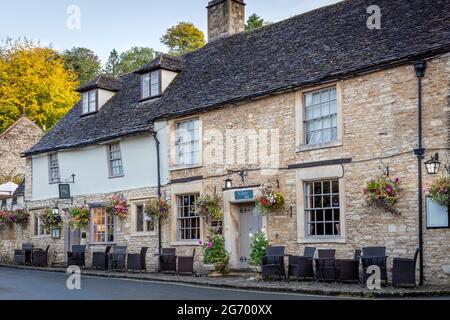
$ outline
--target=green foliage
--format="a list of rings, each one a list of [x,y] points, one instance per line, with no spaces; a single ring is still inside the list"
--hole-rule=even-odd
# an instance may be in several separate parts
[[[255,29],[259,28],[265,25],[264,19],[260,17],[256,14],[252,14],[248,19],[245,28],[246,31],[251,31]]]
[[[449,196],[450,184],[450,176],[445,176],[440,178],[433,183],[432,183],[428,189],[428,193],[431,198],[440,205],[443,206],[447,207],[449,204],[450,200]]]
[[[145,47],[134,47],[120,54],[114,49],[111,52],[107,63],[105,68],[103,72],[109,75],[116,76],[132,72],[140,68],[149,63],[161,54],[157,52],[151,48]]]
[[[88,208],[83,206],[81,207],[73,207],[70,209],[70,213],[71,217],[70,222],[71,227],[72,227],[76,229],[82,229],[88,227],[90,219],[90,212]]]
[[[173,55],[178,55],[193,51],[199,49],[205,45],[205,37],[202,31],[196,28],[194,24],[187,22],[179,22],[176,26],[170,27],[166,32],[161,38],[161,42],[167,46],[170,50],[169,53]]]
[[[257,197],[255,202],[256,212],[262,215],[266,215],[273,210],[278,210],[282,208],[285,202],[283,196],[281,192],[272,190],[269,188],[261,187],[261,196]]]
[[[111,76],[116,76],[119,74],[117,70],[117,65],[119,61],[119,55],[115,48],[113,49],[110,54],[108,58],[107,62],[103,71],[103,73],[104,73]]]
[[[49,208],[41,215],[42,223],[45,229],[49,232],[50,232],[52,228],[58,227],[61,226],[62,222],[62,218],[59,214],[55,214],[52,209]]]
[[[197,214],[201,217],[207,220],[210,218],[217,220],[221,219],[223,215],[220,204],[220,199],[216,195],[212,195],[204,194],[197,199],[194,204]]]
[[[386,175],[382,174],[367,182],[366,186],[363,190],[363,192],[366,197],[367,202],[371,205],[376,205],[383,208],[391,213],[400,214],[393,206],[397,202],[398,198],[398,194],[400,190],[400,182],[399,178],[392,178]]]
[[[268,246],[269,246],[269,242],[264,233],[260,231],[252,236],[251,241],[252,241],[250,245],[250,264],[254,266],[260,266],[262,261],[262,257],[265,255],[265,251]]]
[[[229,253],[225,249],[225,240],[223,236],[218,234],[213,234],[208,237],[208,241],[203,245],[203,249],[204,263],[207,264],[214,264],[215,270],[225,275],[229,272],[229,265],[228,267],[229,259]]]
[[[66,69],[73,71],[77,76],[78,82],[82,85],[86,83],[94,78],[100,73],[101,67],[101,62],[98,56],[91,50],[87,48],[79,47],[73,47],[72,49],[64,51],[62,55],[63,57]]]
[[[79,99],[79,95],[75,90],[78,85],[75,73],[65,69],[63,60],[57,52],[50,48],[44,47],[27,40],[20,40],[14,41],[9,38],[0,48],[0,134],[23,115],[27,115],[30,119],[45,130],[50,129]]]
[[[144,206],[144,214],[155,219],[160,219],[158,218],[164,219],[168,217],[170,212],[170,205],[168,202],[161,198],[161,199],[154,198],[146,202]]]
[[[0,174],[0,184],[3,184],[8,182],[12,182],[18,184],[16,185],[20,185],[24,180],[24,175],[22,174],[15,174],[15,169],[12,170],[12,171],[6,174]]]

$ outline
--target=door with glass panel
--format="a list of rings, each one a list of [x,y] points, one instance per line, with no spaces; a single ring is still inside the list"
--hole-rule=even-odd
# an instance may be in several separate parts
[[[241,206],[239,209],[240,240],[240,247],[239,264],[241,269],[246,269],[250,267],[249,263],[250,261],[250,249],[251,237],[256,233],[262,230],[262,217],[254,212],[254,205],[248,206]]]

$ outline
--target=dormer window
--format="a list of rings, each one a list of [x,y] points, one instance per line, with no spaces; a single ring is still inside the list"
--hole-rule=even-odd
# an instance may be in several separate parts
[[[143,99],[153,97],[160,96],[161,94],[160,70],[156,70],[142,75],[142,97]]]
[[[97,100],[98,91],[96,90],[92,90],[82,93],[82,114],[87,114],[96,112],[98,109],[98,98]]]

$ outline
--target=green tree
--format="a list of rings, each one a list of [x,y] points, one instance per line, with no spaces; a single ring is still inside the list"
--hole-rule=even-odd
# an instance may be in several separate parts
[[[77,78],[81,86],[97,76],[100,72],[101,68],[101,62],[98,56],[91,50],[87,48],[79,47],[73,47],[72,49],[64,51],[62,55],[65,63],[66,68],[73,71],[77,74]]]
[[[193,51],[202,47],[205,45],[205,37],[202,31],[195,27],[194,24],[187,22],[181,22],[174,26],[169,28],[166,32],[161,38],[161,42],[167,46],[170,50],[169,53],[174,55],[178,55]]]
[[[260,17],[256,14],[252,14],[248,19],[245,27],[246,31],[251,31],[261,27],[265,25],[264,19]]]
[[[27,115],[34,122],[45,130],[50,129],[79,99],[79,95],[75,91],[78,84],[75,73],[65,68],[63,58],[54,50],[47,47],[42,47],[28,40],[7,40],[0,48],[0,132],[2,132],[23,115]]]
[[[110,54],[108,58],[107,62],[103,71],[103,73],[108,74],[106,75],[114,76],[118,75],[117,69],[117,65],[119,61],[120,58],[118,52],[115,50],[117,49],[113,49]]]
[[[156,52],[151,48],[145,47],[134,47],[120,54],[118,62],[116,66],[116,70],[117,74],[123,74],[132,72],[136,70],[149,63],[160,54]]]

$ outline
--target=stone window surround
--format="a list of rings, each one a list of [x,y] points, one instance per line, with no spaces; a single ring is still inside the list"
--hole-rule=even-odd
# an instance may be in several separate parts
[[[39,229],[43,228],[43,226],[40,226],[40,221],[39,223],[40,217],[39,219],[40,212],[30,212],[30,235],[32,239],[46,239],[51,238],[51,234],[46,231],[44,227],[44,234],[39,234],[39,230],[37,236],[34,232],[34,227],[37,218],[39,225]]]
[[[331,166],[327,166],[308,168],[304,168],[296,170],[296,186],[297,218],[297,242],[302,244],[311,243],[346,243],[346,237],[345,206],[345,177],[341,178],[343,171],[341,165],[333,165]],[[306,234],[306,220],[304,206],[304,183],[309,181],[322,180],[326,180],[329,179],[339,179],[340,222],[341,234],[339,237],[327,236],[313,237]]]
[[[178,195],[191,194],[197,194],[201,195],[203,191],[203,185],[202,181],[195,181],[186,183],[178,184],[173,184],[171,187],[171,199],[172,207],[171,205],[170,228],[170,240],[171,246],[201,246],[198,242],[198,240],[177,240],[177,215],[178,215],[176,203],[176,199]],[[202,242],[205,237],[205,221],[200,217],[200,238]]]
[[[169,127],[169,171],[175,171],[179,170],[199,168],[203,166],[203,129],[202,122],[199,116],[195,115],[195,116],[189,115],[191,116],[182,117],[172,120],[170,120],[168,125]],[[198,120],[199,140],[199,146],[198,163],[191,165],[177,165],[177,155],[176,150],[177,150],[175,142],[176,140],[176,123],[183,121],[187,121],[190,120]]]
[[[155,226],[154,230],[150,231],[144,231],[140,232],[136,231],[136,218],[137,210],[136,210],[138,205],[143,205],[148,201],[152,199],[153,198],[143,198],[141,199],[137,199],[129,200],[129,203],[131,208],[130,212],[131,220],[131,237],[138,237],[153,236],[157,234],[157,227],[156,223]]]
[[[296,125],[295,123],[296,131],[296,152],[302,152],[312,150],[342,146],[343,140],[343,116],[342,112],[343,90],[342,91],[343,81],[340,81],[307,88],[296,92],[295,97],[295,117]],[[338,140],[321,144],[307,145],[305,143],[304,113],[304,94],[310,92],[334,86],[336,87],[337,125],[337,139]]]
[[[99,242],[93,241],[94,234],[93,229],[93,219],[92,217],[93,213],[93,209],[101,209],[99,208],[105,209],[105,207],[103,206],[91,206],[89,207],[90,213],[90,220],[88,228],[89,232],[89,239],[88,244],[91,245],[115,245],[117,242],[117,233],[118,233],[117,229],[118,225],[117,224],[118,218],[114,216],[113,218],[112,216],[113,222],[113,241],[111,242],[107,241],[107,239],[104,242]],[[105,230],[106,231],[107,230],[108,226],[105,221]],[[109,216],[108,215],[105,210],[105,217]],[[105,239],[107,236],[106,232],[105,233]]]

